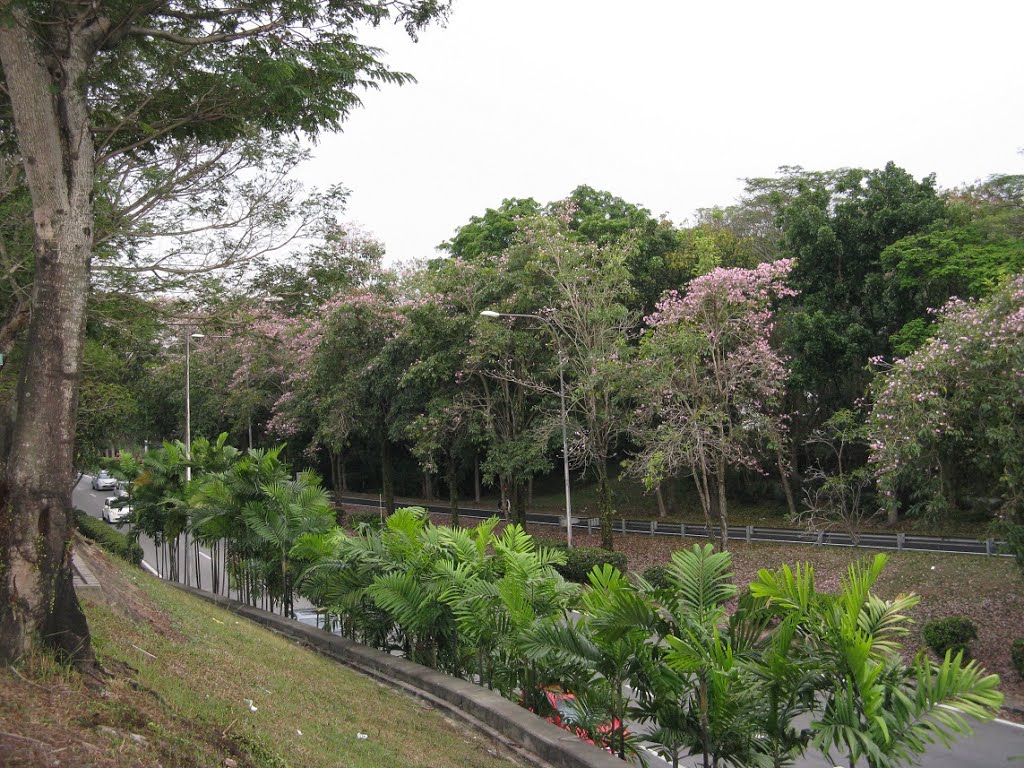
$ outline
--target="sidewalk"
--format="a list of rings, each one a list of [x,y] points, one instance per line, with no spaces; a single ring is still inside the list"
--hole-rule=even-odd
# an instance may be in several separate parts
[[[73,585],[76,590],[84,588],[100,588],[100,584],[88,566],[76,551],[73,554]]]

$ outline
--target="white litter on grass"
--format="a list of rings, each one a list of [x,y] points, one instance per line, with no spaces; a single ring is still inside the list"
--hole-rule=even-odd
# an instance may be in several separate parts
[[[301,730],[300,729],[296,729],[297,734],[300,736],[302,736],[303,735]]]
[[[935,568],[937,567],[933,565],[930,569],[933,570],[937,569]]]
[[[254,713],[258,711],[258,709],[254,704],[253,700],[249,699],[245,699],[244,702],[248,707],[250,711]]]
[[[359,732],[358,734],[357,732],[357,739],[362,740],[368,740],[368,734],[363,733]]]

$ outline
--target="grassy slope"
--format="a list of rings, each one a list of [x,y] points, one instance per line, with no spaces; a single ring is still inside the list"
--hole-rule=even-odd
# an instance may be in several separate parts
[[[19,672],[0,671],[0,764],[7,766],[91,765],[100,766],[218,766],[230,757],[240,766],[364,766],[368,768],[403,766],[509,766],[493,743],[449,721],[412,698],[386,688],[252,624],[184,594],[146,574],[115,562],[87,546],[89,561],[104,587],[102,591],[81,590],[99,659],[111,676],[99,686],[44,658],[29,660]],[[134,744],[129,734],[142,735],[146,743]],[[244,699],[254,700],[257,711],[253,714]]]

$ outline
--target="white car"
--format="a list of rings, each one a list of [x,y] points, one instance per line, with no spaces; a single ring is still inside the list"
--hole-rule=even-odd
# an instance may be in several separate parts
[[[118,487],[118,481],[105,470],[102,470],[92,479],[91,484],[93,490],[116,490]]]
[[[109,496],[104,501],[102,516],[104,521],[109,523],[116,524],[132,512],[132,508],[128,499],[121,496]]]

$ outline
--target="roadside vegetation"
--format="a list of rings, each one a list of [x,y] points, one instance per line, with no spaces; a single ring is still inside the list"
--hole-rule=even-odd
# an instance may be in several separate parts
[[[103,587],[80,592],[93,634],[97,658],[105,673],[88,677],[46,655],[33,656],[0,673],[0,755],[5,766],[31,768],[55,766],[225,766],[234,764],[241,768],[330,767],[390,768],[395,765],[494,768],[512,765],[503,747],[451,721],[418,700],[385,687],[255,625],[190,596],[85,544],[78,545]]]
[[[934,738],[951,741],[967,730],[961,716],[992,717],[1002,704],[997,678],[959,653],[932,660],[925,654],[902,653],[917,595],[902,593],[884,599],[874,591],[887,561],[885,554],[854,561],[817,582],[813,565],[759,569],[748,584],[733,577],[731,554],[707,544],[673,552],[658,584],[624,573],[610,563],[593,567],[580,587],[561,578],[566,553],[536,542],[514,523],[497,532],[497,517],[470,529],[433,525],[422,508],[396,510],[381,528],[361,524],[353,536],[341,530],[302,537],[295,549],[309,560],[298,586],[345,636],[491,688],[625,759],[634,754],[641,739],[653,742],[673,764],[690,752],[712,762],[785,764],[811,746],[852,766],[905,765]],[[551,691],[573,695],[572,711],[552,710]],[[809,732],[796,727],[797,717],[813,713],[815,724]],[[639,721],[641,728],[626,729],[627,719]],[[635,692],[631,700],[622,694],[626,684]]]

